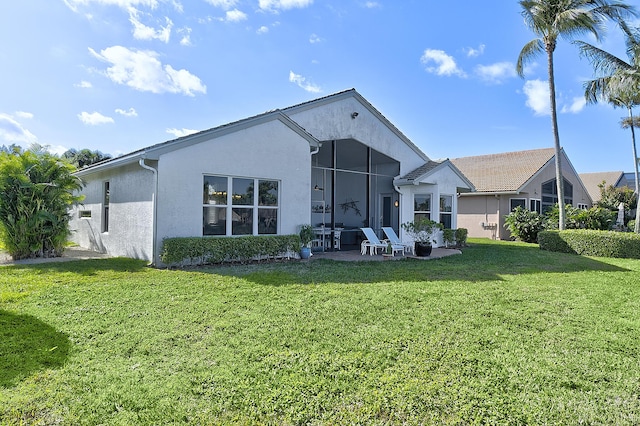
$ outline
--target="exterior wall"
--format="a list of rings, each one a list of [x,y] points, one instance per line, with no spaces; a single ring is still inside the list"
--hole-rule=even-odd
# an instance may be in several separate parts
[[[500,219],[502,215],[500,213],[500,198],[492,195],[477,195],[473,196],[463,195],[458,199],[458,215],[457,219],[458,227],[468,229],[470,237],[498,239],[503,229],[500,225]]]
[[[355,98],[349,97],[342,100],[322,105],[315,106],[311,109],[287,112],[291,118],[312,135],[321,141],[329,140],[354,139],[400,162],[401,166],[400,175],[403,175],[419,167],[425,163],[425,159],[417,153],[380,120],[378,116],[373,114],[361,103]],[[359,114],[354,119],[350,115],[355,112]]]
[[[161,247],[163,238],[198,236],[203,236],[203,175],[211,175],[270,179],[280,181],[279,216],[279,234],[292,234],[297,232],[299,224],[310,223],[311,207],[311,157],[309,143],[279,121],[275,120],[161,155],[158,166],[158,197],[157,250]]]
[[[425,182],[414,185],[401,186],[399,189],[401,195],[400,208],[400,224],[413,221],[414,215],[414,195],[432,194],[432,202],[431,219],[439,223],[440,209],[439,201],[440,195],[448,195],[452,196],[452,229],[457,229],[459,225],[457,212],[459,207],[457,192],[459,187],[464,187],[465,183],[460,178],[460,177],[449,168],[444,168],[432,174],[426,179],[429,183]],[[411,241],[410,237],[401,227],[400,232],[400,237],[402,241]],[[443,244],[441,234],[436,236],[436,242],[433,246],[439,246]]]
[[[154,181],[152,173],[143,169],[136,163],[82,178],[86,185],[82,192],[85,198],[82,204],[74,207],[71,212],[70,228],[72,232],[70,239],[82,247],[111,255],[151,260],[152,256],[153,197]],[[102,232],[104,185],[109,180],[110,190],[109,217],[109,232]],[[82,210],[91,212],[91,218],[80,218],[78,213]]]

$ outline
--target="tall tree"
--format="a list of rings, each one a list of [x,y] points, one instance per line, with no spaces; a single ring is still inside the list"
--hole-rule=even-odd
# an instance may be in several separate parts
[[[635,135],[635,129],[638,124],[638,119],[633,114],[633,108],[640,104],[640,34],[638,30],[631,28],[622,20],[619,24],[625,36],[626,53],[629,61],[627,61],[588,43],[581,41],[575,42],[580,48],[581,53],[589,59],[593,66],[597,77],[592,80],[585,82],[585,97],[588,103],[595,103],[600,100],[610,103],[616,107],[626,108],[629,116],[621,121],[621,127],[631,129],[632,149],[634,162],[635,190],[636,197],[640,196],[640,178]],[[640,234],[640,209],[636,209],[634,232]]]
[[[552,131],[554,140],[556,181],[557,186],[559,210],[559,230],[565,229],[566,219],[564,193],[564,181],[562,173],[561,156],[561,147],[558,129],[554,71],[554,52],[559,38],[571,39],[576,35],[591,33],[599,40],[605,19],[620,20],[629,15],[633,9],[622,2],[602,0],[523,0],[519,2],[522,8],[522,15],[527,26],[537,37],[526,44],[521,51],[517,61],[516,70],[520,76],[524,78],[524,67],[533,57],[546,52],[550,103]]]
[[[96,163],[112,158],[110,154],[104,154],[98,150],[94,151],[87,149],[75,150],[77,149],[70,149],[63,153],[62,157],[68,160],[79,169],[83,168]]]

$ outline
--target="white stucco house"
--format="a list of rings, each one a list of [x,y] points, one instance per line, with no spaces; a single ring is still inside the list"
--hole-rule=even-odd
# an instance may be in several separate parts
[[[361,238],[359,227],[368,226],[379,232],[382,226],[391,226],[401,234],[401,223],[411,220],[417,215],[445,221],[456,228],[457,194],[474,188],[450,161],[433,161],[355,90],[351,89],[290,107],[279,109],[145,148],[80,170],[76,174],[85,182],[83,204],[74,207],[71,213],[72,240],[81,246],[112,255],[144,259],[158,265],[163,238],[175,237],[295,234],[304,223],[342,229],[340,249],[359,248]]]

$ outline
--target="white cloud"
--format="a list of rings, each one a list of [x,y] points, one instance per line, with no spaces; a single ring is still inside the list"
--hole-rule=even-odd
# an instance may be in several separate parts
[[[75,87],[82,88],[91,88],[93,87],[91,82],[85,81],[81,81],[81,82],[74,85]]]
[[[465,72],[458,67],[453,57],[441,50],[426,49],[421,57],[421,61],[425,66],[426,71],[437,75],[444,76],[456,75],[460,77],[466,77]],[[430,63],[435,63],[435,66],[431,66]]]
[[[183,46],[190,46],[192,45],[190,36],[192,31],[192,29],[188,27],[184,27],[177,30],[177,33],[182,35],[182,37],[179,43]]]
[[[229,10],[233,8],[237,4],[238,0],[206,0],[208,3],[215,7],[217,7],[221,8],[225,10]]]
[[[99,125],[103,124],[114,123],[113,118],[103,115],[97,112],[90,113],[86,112],[81,112],[83,113],[78,114],[78,118],[86,125]]]
[[[166,133],[173,135],[177,138],[187,136],[198,132],[198,130],[188,129],[184,128],[180,129],[174,128],[166,128]]]
[[[478,65],[475,70],[476,74],[483,80],[492,83],[499,84],[507,79],[516,77],[517,75],[514,64],[509,62],[502,62],[488,65]]]
[[[123,9],[128,9],[132,7],[148,7],[152,9],[156,8],[158,4],[158,0],[64,0],[65,3],[72,11],[77,12],[81,6],[88,6],[92,4],[104,5],[109,6],[115,6],[119,7]]]
[[[151,40],[156,39],[168,43],[170,38],[173,22],[167,17],[165,17],[166,22],[166,26],[157,29],[144,25],[139,19],[140,12],[133,8],[129,8],[129,19],[134,28],[133,33],[134,38],[140,40]]]
[[[313,3],[313,0],[259,0],[259,5],[260,9],[266,11],[277,12],[280,10],[286,10],[296,8],[303,8],[309,6]]]
[[[314,33],[310,35],[309,42],[312,44],[319,43],[323,41],[325,41],[324,40]]]
[[[33,113],[21,111],[16,111],[15,114],[16,117],[23,119],[31,119],[34,117]]]
[[[375,8],[380,8],[382,7],[380,3],[375,1],[368,1],[365,3],[365,7],[368,8],[372,9]]]
[[[477,49],[472,48],[470,47],[466,49],[465,48],[468,57],[477,57],[483,54],[485,49],[485,45],[484,44],[480,44]]]
[[[226,12],[226,15],[225,20],[228,22],[239,22],[247,19],[247,15],[243,12],[237,9],[233,9]]]
[[[256,33],[259,34],[265,34],[269,32],[269,28],[266,26],[262,26],[256,30]]]
[[[46,145],[46,150],[50,153],[54,155],[60,156],[61,155],[68,151],[68,148],[60,145]]]
[[[550,115],[550,97],[548,83],[547,81],[542,81],[537,79],[535,80],[530,80],[526,81],[523,90],[527,98],[526,105],[534,111],[535,115]]]
[[[574,97],[572,103],[568,106],[564,106],[561,110],[562,113],[572,113],[576,114],[583,110],[586,105],[586,100],[584,96],[580,97]]]
[[[129,110],[124,110],[119,108],[115,110],[115,112],[121,115],[129,117],[134,117],[138,116],[137,111],[133,108],[129,108]]]
[[[289,80],[290,82],[294,83],[305,90],[305,91],[313,93],[317,93],[321,92],[321,88],[314,84],[307,82],[305,77],[294,73],[293,71],[290,71]]]
[[[10,115],[0,113],[0,144],[24,144],[29,145],[38,141],[37,137],[25,128]]]
[[[103,73],[115,83],[126,85],[137,90],[155,93],[178,93],[193,96],[197,93],[206,93],[206,87],[198,77],[185,70],[176,70],[169,65],[163,65],[158,58],[159,54],[153,51],[133,50],[120,46],[113,46],[102,50],[98,53],[89,47],[89,52],[99,60],[112,64]]]

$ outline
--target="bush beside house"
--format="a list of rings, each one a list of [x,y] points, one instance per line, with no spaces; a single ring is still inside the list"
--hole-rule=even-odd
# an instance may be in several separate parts
[[[256,260],[297,257],[301,243],[299,235],[277,235],[273,236],[250,236],[228,237],[202,237],[168,238],[163,240],[160,258],[165,265],[172,266],[192,266],[232,262],[243,263]]]

